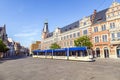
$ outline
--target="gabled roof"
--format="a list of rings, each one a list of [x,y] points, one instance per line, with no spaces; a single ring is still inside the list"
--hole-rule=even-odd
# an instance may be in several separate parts
[[[73,23],[62,28],[61,29],[61,33],[71,30],[75,28],[78,28],[79,26],[79,21],[77,21]]]
[[[62,28],[60,28],[61,33],[63,33],[67,31],[70,31],[71,30],[79,27],[79,21],[77,21],[73,23]],[[48,32],[47,38],[48,38],[53,36],[53,32],[49,33]]]
[[[48,32],[47,38],[52,37],[53,36],[53,32],[49,33]]]
[[[108,11],[108,7],[107,9],[105,9],[96,13],[93,23],[93,24],[97,24],[103,22],[107,21],[106,20],[106,12]],[[91,17],[92,19],[92,16]]]
[[[102,10],[98,12],[96,12],[95,19],[94,17],[93,24],[98,24],[102,22],[105,22],[106,20],[106,12],[107,12],[109,8]],[[75,22],[64,27],[60,28],[62,34],[63,33],[67,31],[69,31],[73,29],[78,28],[80,24],[79,20]],[[50,37],[54,36],[53,35],[53,32],[49,33],[48,32],[47,38]],[[92,19],[92,15],[90,15],[91,20]]]

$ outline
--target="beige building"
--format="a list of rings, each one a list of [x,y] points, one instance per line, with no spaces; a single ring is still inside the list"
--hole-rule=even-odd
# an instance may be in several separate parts
[[[44,50],[45,49],[49,49],[49,48],[51,44],[56,42],[57,43],[63,48],[68,47],[73,47],[74,45],[74,40],[79,37],[85,35],[91,36],[90,37],[93,44],[93,48],[92,46],[94,52],[93,53],[96,57],[107,58],[119,58],[120,56],[120,3],[114,1],[110,7],[108,8],[97,12],[97,10],[94,10],[93,14],[92,14],[89,16],[83,18],[73,23],[61,28],[56,28],[53,32],[49,32],[48,27],[48,23],[46,22],[45,21],[44,26],[42,34],[42,39],[40,47],[40,49]]]

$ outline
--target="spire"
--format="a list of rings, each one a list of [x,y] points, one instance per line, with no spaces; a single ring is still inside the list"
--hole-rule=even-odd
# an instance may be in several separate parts
[[[48,22],[46,20],[44,24],[43,32],[49,33],[48,24]]]

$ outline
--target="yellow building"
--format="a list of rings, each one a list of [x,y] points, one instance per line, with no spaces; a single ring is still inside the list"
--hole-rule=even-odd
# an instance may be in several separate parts
[[[36,41],[36,42],[31,44],[30,49],[30,54],[31,54],[33,50],[41,49],[40,48],[41,41]]]

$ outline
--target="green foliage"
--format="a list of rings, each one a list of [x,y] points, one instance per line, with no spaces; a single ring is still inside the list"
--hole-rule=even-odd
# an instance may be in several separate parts
[[[0,52],[6,52],[10,49],[8,48],[7,47],[3,42],[4,41],[0,40]]]
[[[51,43],[50,49],[60,49],[61,48],[57,43],[53,43],[52,45]]]
[[[80,37],[78,39],[74,40],[75,47],[76,46],[83,46],[92,47],[93,46],[91,41],[90,43],[90,38],[87,36],[84,36]]]

